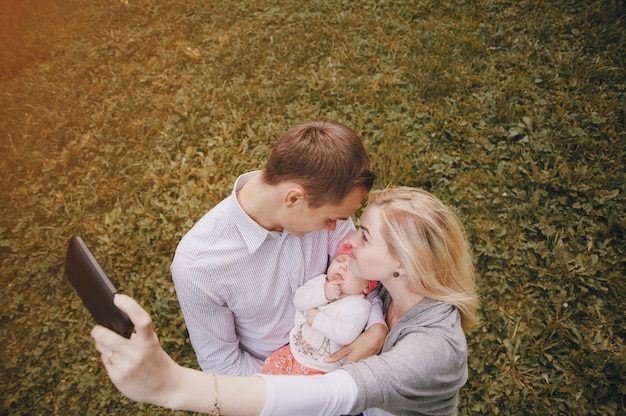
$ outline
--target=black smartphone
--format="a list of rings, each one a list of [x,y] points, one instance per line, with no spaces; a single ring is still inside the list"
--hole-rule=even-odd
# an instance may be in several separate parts
[[[65,274],[97,323],[110,329],[129,339],[135,327],[125,313],[115,306],[113,299],[117,292],[114,286],[102,269],[97,261],[80,236],[75,235],[70,238],[67,250],[65,265]]]

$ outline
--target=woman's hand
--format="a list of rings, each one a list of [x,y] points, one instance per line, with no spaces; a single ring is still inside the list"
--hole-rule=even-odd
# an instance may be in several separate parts
[[[106,328],[101,326],[94,327],[91,334],[95,341],[97,350],[101,353],[102,360],[112,382],[126,396],[136,401],[147,402],[169,407],[168,398],[171,398],[182,369],[162,350],[157,336],[153,330],[152,320],[145,310],[141,308],[133,298],[119,294],[115,296],[114,303],[127,314],[135,326],[135,331],[129,340]]]
[[[116,387],[126,396],[136,401],[150,403],[174,409],[208,413],[216,410],[215,405],[217,395],[221,404],[220,410],[223,414],[254,415],[260,414],[265,404],[266,386],[262,378],[256,376],[248,377],[221,376],[179,366],[161,348],[150,317],[135,300],[127,296],[117,294],[114,300],[115,304],[126,313],[135,326],[135,332],[129,340],[102,326],[96,326],[91,332],[110,378]]]
[[[353,343],[343,347],[325,359],[325,362],[330,363],[337,362],[346,357],[345,364],[352,362],[357,362],[370,356],[380,353],[385,339],[388,332],[387,328],[381,324],[375,324],[359,335]]]

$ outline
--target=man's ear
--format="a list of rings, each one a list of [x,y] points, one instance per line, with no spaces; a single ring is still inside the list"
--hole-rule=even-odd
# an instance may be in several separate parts
[[[305,195],[304,190],[299,186],[295,185],[287,190],[284,197],[284,203],[287,208],[291,207],[295,205],[304,201]]]

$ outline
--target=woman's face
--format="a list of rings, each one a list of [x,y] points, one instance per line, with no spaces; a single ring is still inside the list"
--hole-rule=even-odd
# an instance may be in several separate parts
[[[400,261],[391,255],[382,234],[382,223],[380,207],[374,204],[370,204],[363,212],[360,219],[360,227],[357,232],[351,235],[349,241],[352,246],[352,250],[350,266],[350,270],[359,277],[370,280],[378,280],[383,282],[393,277],[393,273],[399,270],[400,265]]]

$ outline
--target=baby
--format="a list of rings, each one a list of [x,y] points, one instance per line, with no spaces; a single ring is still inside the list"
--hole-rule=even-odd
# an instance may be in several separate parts
[[[362,279],[350,272],[349,265],[352,247],[346,242],[342,246],[327,269],[327,273],[313,278],[297,289],[293,301],[296,308],[294,328],[290,332],[289,343],[269,356],[264,362],[263,374],[293,374],[304,375],[321,374],[337,369],[342,363],[325,363],[325,359],[345,345],[352,343],[364,329],[368,319],[371,303],[365,296],[376,287],[378,282]]]

